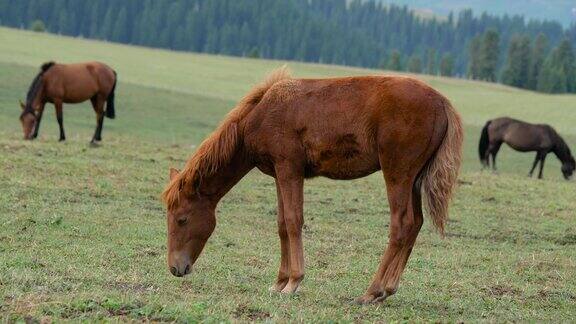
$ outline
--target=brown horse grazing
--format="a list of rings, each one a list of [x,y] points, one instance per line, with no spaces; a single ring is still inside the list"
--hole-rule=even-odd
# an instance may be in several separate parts
[[[434,225],[442,234],[461,159],[462,131],[460,118],[447,99],[426,85],[412,78],[375,76],[328,79],[292,79],[284,68],[272,74],[264,83],[252,89],[226,117],[219,127],[202,143],[181,172],[171,169],[170,174],[171,181],[163,193],[163,199],[167,206],[168,250],[168,265],[172,275],[181,276],[189,273],[216,225],[215,208],[220,199],[254,167],[275,178],[278,202],[277,220],[281,255],[278,276],[271,290],[286,293],[296,292],[304,276],[304,257],[302,237],[303,217],[303,179],[318,176],[345,180],[363,177],[379,170],[383,170],[391,213],[389,244],[371,285],[358,302],[367,303],[382,300],[396,292],[399,280],[423,222],[421,193],[426,197],[428,210]]]
[[[492,155],[492,169],[496,171],[496,156],[502,143],[506,143],[515,150],[522,152],[536,151],[537,153],[532,168],[529,173],[530,178],[531,177],[539,161],[540,163],[539,175],[538,178],[542,180],[544,163],[547,154],[553,152],[562,163],[561,170],[565,179],[569,180],[572,176],[576,167],[576,163],[568,146],[562,138],[551,126],[544,124],[532,124],[506,117],[488,121],[482,130],[479,145],[479,154],[481,162],[484,167],[489,167],[489,160]]]
[[[63,125],[63,103],[79,103],[90,99],[94,110],[96,113],[97,127],[91,143],[101,142],[101,137],[104,115],[109,118],[115,118],[114,95],[117,79],[116,72],[103,63],[95,62],[72,64],[57,64],[53,62],[49,62],[42,65],[40,71],[29,87],[25,104],[20,102],[22,110],[20,117],[24,133],[24,138],[29,140],[37,138],[46,102],[54,103],[60,130],[60,141],[65,141],[65,135]],[[106,110],[103,109],[106,102]]]

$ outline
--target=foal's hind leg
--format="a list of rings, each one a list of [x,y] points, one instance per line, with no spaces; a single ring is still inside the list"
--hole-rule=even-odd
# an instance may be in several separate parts
[[[289,280],[290,270],[290,254],[289,241],[288,234],[286,226],[286,222],[284,218],[284,206],[281,192],[280,191],[280,187],[276,179],[277,198],[278,202],[277,218],[278,232],[280,240],[281,256],[280,265],[276,282],[270,287],[270,291],[280,292],[284,289],[287,284]]]
[[[414,187],[415,175],[398,181],[386,178],[388,198],[390,204],[391,216],[389,243],[382,258],[378,269],[374,276],[373,281],[365,294],[356,300],[357,303],[363,304],[381,301],[387,297],[395,293],[398,287],[399,280],[405,266],[423,222],[421,206],[420,189]]]
[[[492,157],[492,165],[493,171],[497,171],[496,164],[496,157],[502,144],[502,142],[496,142],[498,143],[490,144],[488,151],[491,153]]]
[[[104,113],[104,106],[105,100],[100,97],[99,95],[95,95],[95,96],[91,98],[91,103],[92,101],[93,108],[96,114],[96,120],[97,124],[95,132],[92,141],[91,139],[91,144],[95,144],[100,141],[102,140],[101,135],[103,125]]]
[[[59,125],[60,134],[59,141],[65,141],[65,134],[63,124],[63,105],[62,100],[55,100],[54,102],[57,120]]]

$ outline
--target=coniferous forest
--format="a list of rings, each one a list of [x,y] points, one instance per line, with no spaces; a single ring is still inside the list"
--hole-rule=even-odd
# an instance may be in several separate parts
[[[519,16],[497,16],[466,10],[437,18],[423,18],[405,6],[385,6],[374,0],[127,0],[120,1],[110,0],[75,1],[71,0],[0,0],[0,25],[116,42],[185,51],[348,65],[460,77],[503,83],[517,87],[553,93],[576,92],[576,62],[573,45],[576,41],[576,25],[565,28],[558,22],[527,20]]]

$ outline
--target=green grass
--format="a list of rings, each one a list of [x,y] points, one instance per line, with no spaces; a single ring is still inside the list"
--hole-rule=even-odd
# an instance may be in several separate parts
[[[479,131],[485,120],[502,114],[554,125],[572,145],[576,144],[576,97],[542,95],[489,84],[439,78],[421,77],[447,95],[462,113],[466,126],[465,161],[445,240],[440,239],[426,221],[396,295],[379,305],[360,307],[348,303],[366,290],[387,240],[388,210],[381,173],[353,181],[310,180],[305,186],[305,251],[308,271],[300,294],[293,296],[270,294],[267,289],[276,277],[279,255],[275,221],[276,195],[272,179],[254,170],[218,206],[218,226],[191,276],[181,279],[170,276],[166,264],[165,210],[157,198],[168,178],[168,166],[181,167],[194,149],[249,87],[282,62],[177,53],[59,37],[0,28],[0,320],[91,320],[228,321],[240,320],[311,321],[330,320],[353,321],[572,321],[576,316],[576,222],[573,211],[576,207],[574,183],[562,181],[558,161],[550,155],[542,182],[525,177],[534,156],[502,149],[499,175],[479,171],[476,148]],[[64,116],[68,142],[58,143],[57,123],[49,106],[37,142],[21,141],[17,101],[23,97],[40,63],[49,59],[67,62],[95,59],[109,62],[119,73],[121,81],[117,93],[117,120],[105,120],[103,146],[93,149],[87,146],[96,125],[90,105],[65,106]],[[383,73],[376,71],[329,66],[288,63],[298,77]]]

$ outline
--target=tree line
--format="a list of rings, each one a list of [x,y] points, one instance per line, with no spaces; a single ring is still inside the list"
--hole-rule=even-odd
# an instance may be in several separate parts
[[[520,16],[474,15],[471,9],[452,14],[445,18],[423,18],[404,6],[384,5],[374,0],[103,0],[84,1],[64,0],[0,0],[0,24],[18,28],[28,28],[66,35],[105,40],[122,43],[206,53],[383,68],[401,71],[473,78],[547,92],[576,92],[576,86],[571,83],[575,78],[572,45],[576,39],[576,25],[565,29],[559,22],[527,20]]]
[[[550,42],[546,35],[541,33],[533,40],[527,35],[516,34],[511,37],[508,44],[505,63],[501,69],[498,68],[500,59],[500,35],[496,30],[492,29],[473,38],[468,51],[470,57],[467,76],[472,79],[494,82],[499,81],[510,86],[550,93],[576,93],[576,60],[572,44],[568,39],[564,39],[554,48],[550,50]]]

